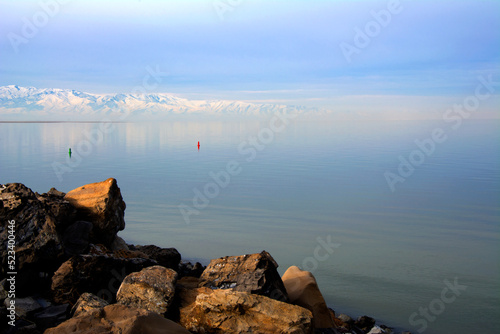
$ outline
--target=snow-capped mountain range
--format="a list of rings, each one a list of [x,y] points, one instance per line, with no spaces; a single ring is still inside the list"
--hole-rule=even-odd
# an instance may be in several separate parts
[[[298,106],[292,106],[273,104],[257,104],[237,101],[217,100],[190,100],[167,94],[108,94],[102,95],[64,89],[39,89],[32,87],[23,87],[11,85],[0,87],[0,120],[16,119],[28,116],[40,119],[60,117],[64,119],[95,119],[100,117],[123,118],[160,118],[164,116],[184,114],[216,115],[220,114],[237,115],[265,115],[279,113],[304,113],[312,111],[312,109]]]

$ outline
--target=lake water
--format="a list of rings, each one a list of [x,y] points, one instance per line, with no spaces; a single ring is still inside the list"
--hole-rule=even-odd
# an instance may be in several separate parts
[[[298,118],[284,122],[270,116],[264,119],[195,121],[191,119],[152,123],[0,123],[0,183],[20,182],[41,193],[53,187],[65,192],[87,183],[116,178],[126,204],[126,229],[119,234],[128,242],[178,248],[184,259],[207,261],[222,256],[269,251],[279,264],[281,274],[292,264],[313,271],[329,307],[354,317],[367,314],[386,324],[415,332],[444,333],[498,332],[500,325],[500,140],[499,121],[465,121],[456,129],[442,120],[418,121],[354,122]],[[406,166],[392,192],[384,174],[388,171],[397,176],[402,157],[416,165],[413,171]],[[427,154],[417,152],[416,139],[424,143]],[[439,135],[433,145],[429,139],[436,130]],[[71,146],[73,153],[70,160],[67,151]]]

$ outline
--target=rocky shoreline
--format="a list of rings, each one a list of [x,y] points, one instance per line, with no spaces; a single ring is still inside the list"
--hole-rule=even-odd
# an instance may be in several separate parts
[[[85,185],[65,194],[54,189],[44,194],[35,193],[23,184],[15,183],[0,185],[0,238],[2,262],[0,272],[0,331],[6,333],[274,333],[394,333],[389,327],[377,324],[373,318],[362,316],[355,320],[344,314],[339,314],[328,308],[312,274],[292,265],[281,277],[277,271],[278,264],[268,252],[224,257],[213,260],[205,267],[198,263],[182,262],[180,253],[175,248],[163,248],[153,245],[141,246],[128,244],[116,234],[125,228],[124,212],[126,207],[116,180],[111,178],[102,182]]]

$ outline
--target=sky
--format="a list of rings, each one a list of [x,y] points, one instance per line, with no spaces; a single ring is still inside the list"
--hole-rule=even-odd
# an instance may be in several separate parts
[[[173,0],[100,0],[0,0],[0,86],[11,85],[72,89],[93,93],[171,93],[190,99],[221,99],[292,104],[324,108],[345,113],[360,111],[388,113],[440,114],[455,103],[461,103],[474,92],[479,83],[478,77],[489,78],[494,82],[500,82],[500,1],[457,0],[453,1],[399,0],[380,1],[324,0]],[[495,83],[492,97],[481,102],[480,113],[498,114],[500,103],[500,85]]]

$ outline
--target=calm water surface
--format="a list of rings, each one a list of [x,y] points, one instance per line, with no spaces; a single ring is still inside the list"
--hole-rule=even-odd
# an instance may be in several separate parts
[[[78,186],[112,177],[117,179],[127,205],[126,216],[127,228],[119,234],[128,242],[178,248],[184,259],[207,260],[220,256],[269,251],[280,265],[281,274],[289,265],[298,265],[313,272],[330,307],[355,317],[366,313],[389,325],[417,332],[425,329],[425,333],[495,333],[500,329],[500,192],[499,121],[466,121],[456,131],[443,121],[341,122],[296,119],[285,127],[275,128],[269,118],[260,120],[202,121],[188,120],[158,123],[116,123],[101,137],[103,125],[98,123],[0,123],[0,183],[20,182],[41,193],[53,187],[66,192]],[[420,165],[391,191],[384,175],[386,171],[397,173],[400,157],[409,158]],[[414,141],[428,139],[435,128],[443,129],[447,140],[437,144],[430,155],[411,154],[418,148]],[[451,303],[440,301],[446,280],[465,286]],[[197,209],[196,214],[188,214],[187,222],[178,207]],[[418,314],[420,308],[430,308],[431,319]],[[221,186],[216,185],[211,175],[219,175]],[[233,175],[224,174],[231,163]],[[69,146],[74,151],[70,160],[68,156]],[[87,132],[94,142],[87,142]]]

